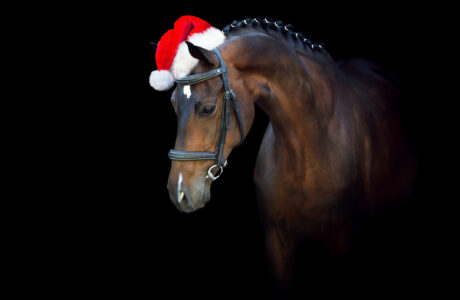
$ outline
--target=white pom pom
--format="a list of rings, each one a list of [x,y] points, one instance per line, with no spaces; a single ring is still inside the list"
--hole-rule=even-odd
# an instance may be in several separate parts
[[[149,80],[151,86],[156,90],[160,91],[164,91],[170,89],[174,84],[174,78],[172,74],[172,73],[167,70],[154,70],[151,74]]]

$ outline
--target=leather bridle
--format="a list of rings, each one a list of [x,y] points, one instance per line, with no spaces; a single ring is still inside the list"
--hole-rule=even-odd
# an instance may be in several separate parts
[[[231,89],[227,73],[227,68],[221,55],[217,48],[212,50],[216,55],[220,64],[219,68],[204,72],[190,75],[176,80],[174,81],[179,85],[192,85],[206,81],[217,76],[221,76],[224,88],[220,130],[216,145],[214,152],[187,151],[171,149],[168,154],[170,160],[186,161],[209,160],[214,160],[217,162],[208,169],[208,173],[206,177],[214,181],[223,173],[223,168],[227,166],[227,160],[223,159],[226,134],[230,127],[230,107],[232,103],[238,121],[241,137],[240,145],[243,141],[244,137],[244,130],[242,120],[237,102],[235,93]],[[214,168],[218,168],[221,170],[215,175],[211,172]]]

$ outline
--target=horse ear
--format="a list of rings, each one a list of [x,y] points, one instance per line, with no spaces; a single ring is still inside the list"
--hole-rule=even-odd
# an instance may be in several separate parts
[[[197,59],[205,65],[208,66],[216,66],[218,63],[214,53],[201,47],[197,46],[192,43],[188,41],[186,41],[189,51],[192,56],[193,57]]]

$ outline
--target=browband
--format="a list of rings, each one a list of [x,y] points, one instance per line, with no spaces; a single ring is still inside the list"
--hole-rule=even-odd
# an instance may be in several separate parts
[[[220,75],[224,72],[226,72],[226,68],[222,68],[215,69],[208,71],[200,73],[194,74],[178,79],[175,80],[176,83],[182,85],[189,85],[196,84],[201,82],[206,81],[212,78]]]

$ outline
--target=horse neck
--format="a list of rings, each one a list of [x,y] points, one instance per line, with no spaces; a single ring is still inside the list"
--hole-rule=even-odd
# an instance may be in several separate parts
[[[256,35],[244,40],[244,57],[239,56],[239,60],[243,65],[242,69],[247,71],[249,77],[255,78],[258,84],[252,85],[259,91],[253,91],[255,103],[268,115],[276,140],[281,143],[288,144],[293,148],[300,149],[298,144],[307,141],[314,142],[315,136],[319,136],[318,129],[327,125],[327,120],[331,117],[334,107],[332,91],[334,66],[329,58],[318,59],[319,54],[297,50],[284,43],[273,38],[260,35]]]

